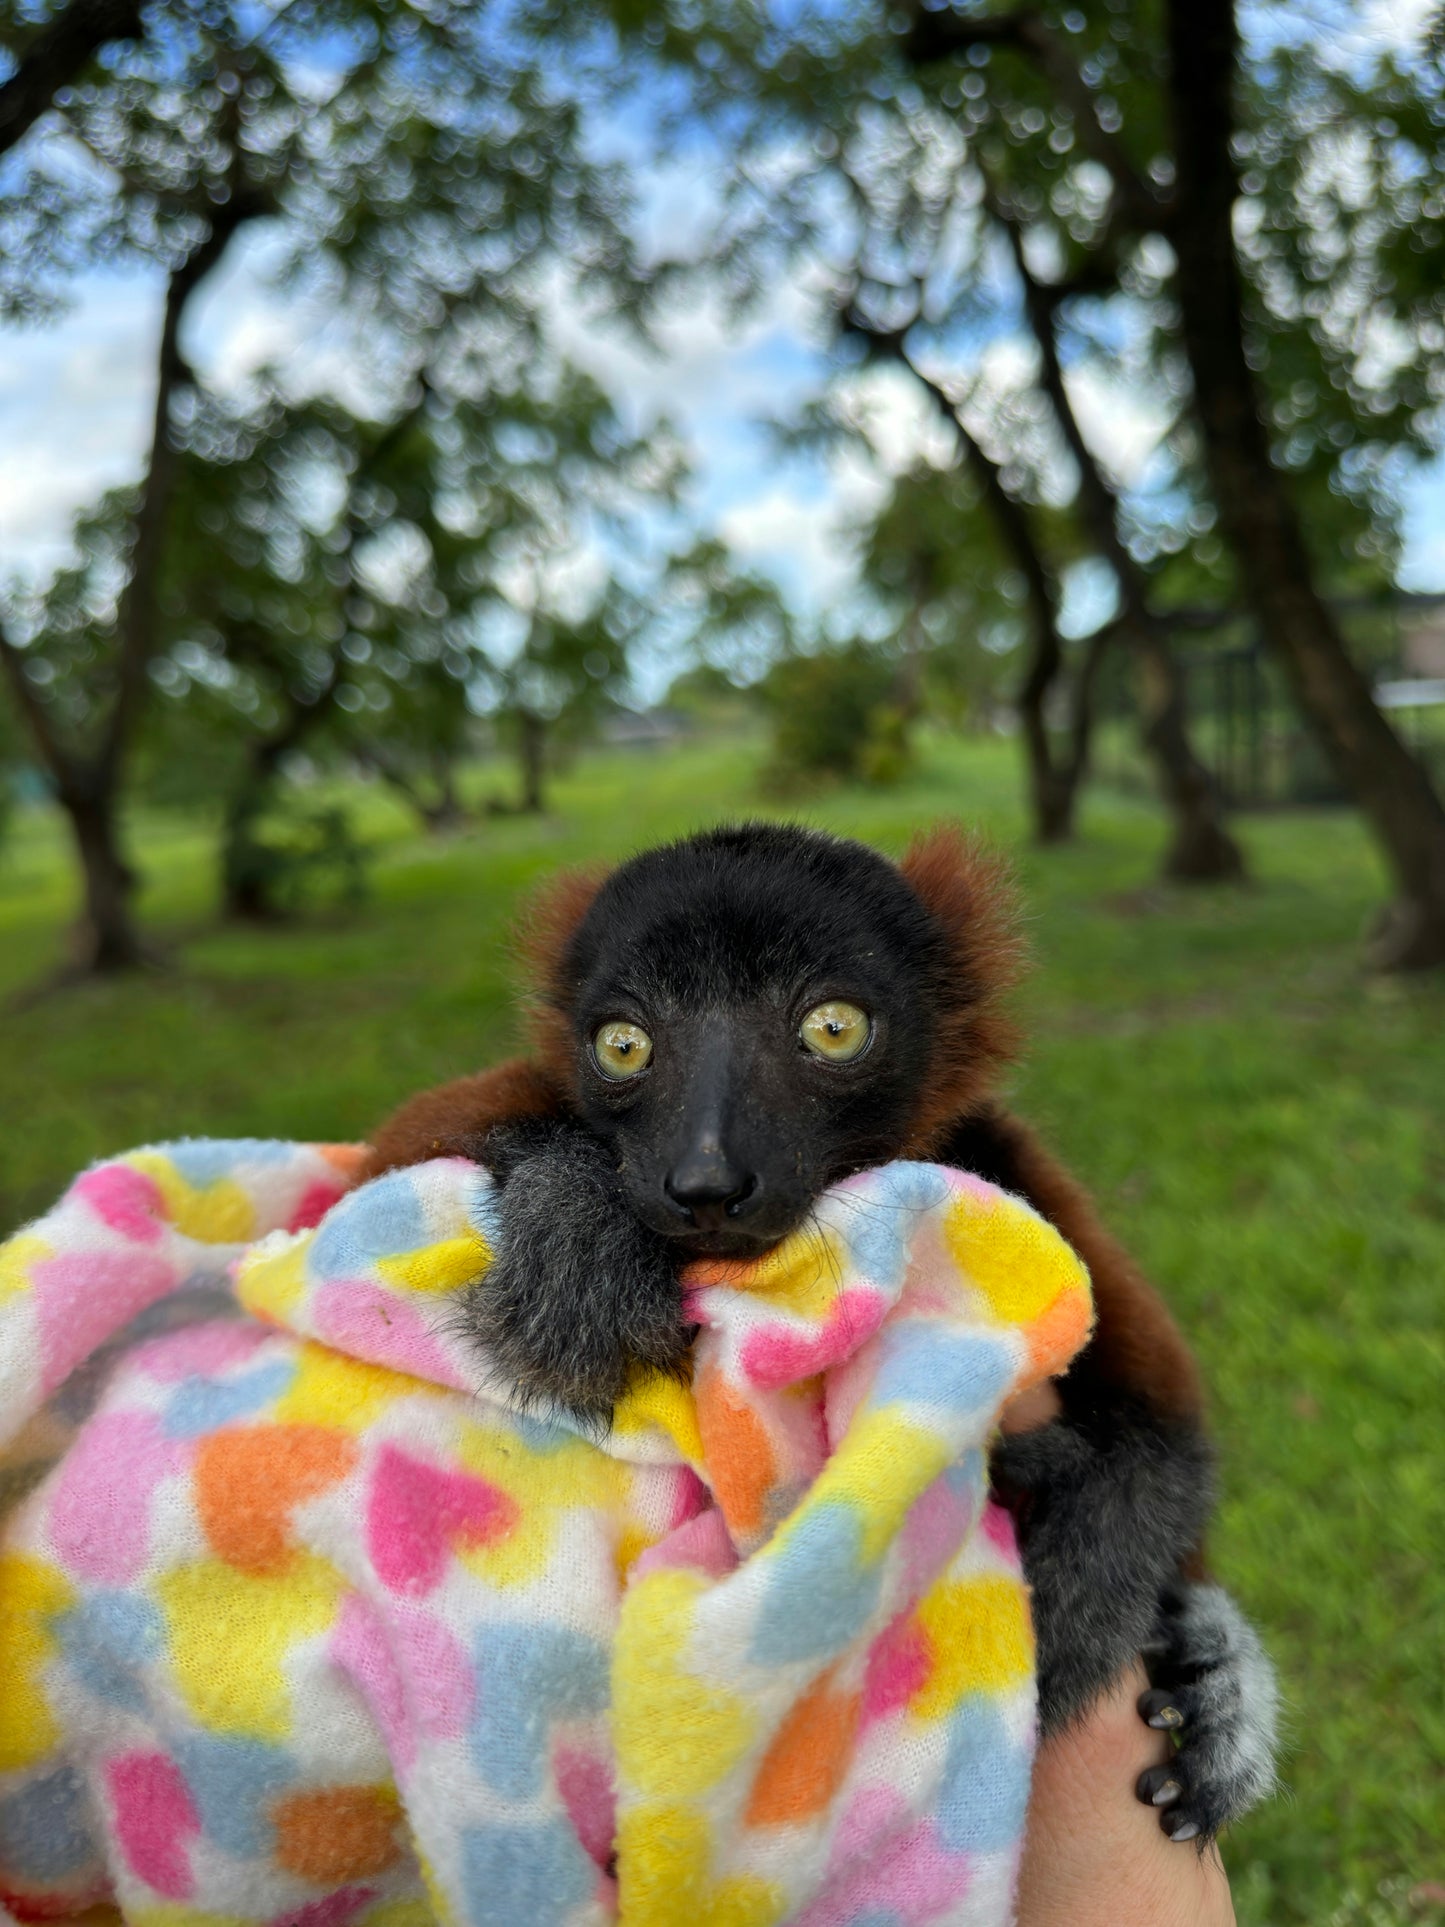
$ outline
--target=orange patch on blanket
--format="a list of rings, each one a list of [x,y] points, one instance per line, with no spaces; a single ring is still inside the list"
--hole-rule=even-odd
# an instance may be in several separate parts
[[[857,1695],[834,1692],[829,1668],[798,1702],[780,1727],[762,1763],[752,1789],[746,1815],[748,1826],[765,1826],[800,1821],[820,1811],[831,1801],[849,1766],[859,1703]]]
[[[703,1376],[696,1388],[698,1422],[709,1465],[714,1492],[730,1528],[736,1533],[755,1533],[764,1524],[764,1502],[776,1474],[773,1446],[762,1421],[716,1371]]]
[[[1056,1376],[1065,1370],[1086,1339],[1093,1322],[1093,1306],[1087,1290],[1079,1289],[1065,1291],[1025,1330],[1035,1381]]]
[[[290,1535],[290,1516],[295,1507],[344,1478],[355,1461],[357,1447],[348,1436],[322,1427],[265,1425],[217,1433],[202,1441],[194,1473],[196,1501],[207,1537],[221,1560],[251,1573],[275,1573],[285,1566],[294,1548]]]
[[[401,1810],[395,1792],[387,1786],[362,1786],[303,1791],[285,1796],[276,1803],[272,1813],[277,1839],[277,1862],[289,1872],[314,1883],[335,1883],[376,1876],[395,1864],[403,1851],[396,1833]]]

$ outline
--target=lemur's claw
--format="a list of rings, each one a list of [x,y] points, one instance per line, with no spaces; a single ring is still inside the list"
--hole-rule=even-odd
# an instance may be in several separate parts
[[[1139,1716],[1154,1730],[1169,1732],[1176,1742],[1169,1761],[1146,1770],[1136,1782],[1137,1798],[1159,1810],[1161,1829],[1173,1841],[1207,1840],[1272,1791],[1277,1692],[1273,1672],[1254,1633],[1228,1595],[1212,1585],[1188,1585],[1161,1615],[1162,1648],[1150,1654],[1149,1670],[1156,1683],[1138,1699]]]
[[[1142,1694],[1138,1703],[1139,1713],[1149,1726],[1158,1730],[1176,1731],[1184,1726],[1184,1714],[1173,1702],[1176,1696],[1169,1691],[1152,1689]]]
[[[1181,1797],[1183,1788],[1171,1765],[1166,1764],[1148,1769],[1138,1779],[1136,1790],[1141,1801],[1159,1808],[1173,1806]]]

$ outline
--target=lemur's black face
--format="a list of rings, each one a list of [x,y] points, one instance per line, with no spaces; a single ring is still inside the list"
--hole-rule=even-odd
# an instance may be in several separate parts
[[[691,1255],[744,1256],[774,1244],[802,1221],[816,1196],[839,1177],[897,1154],[905,1139],[936,1023],[943,940],[899,871],[868,848],[791,827],[749,825],[648,852],[620,868],[604,885],[568,949],[564,974],[577,1056],[577,1086],[584,1120],[615,1154],[637,1217]]]

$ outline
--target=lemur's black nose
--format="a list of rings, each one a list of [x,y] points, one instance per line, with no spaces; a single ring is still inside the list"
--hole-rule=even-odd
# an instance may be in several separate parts
[[[664,1181],[664,1192],[695,1227],[705,1230],[721,1229],[742,1211],[758,1191],[757,1175],[739,1170],[720,1149],[709,1148],[690,1153],[670,1171]]]

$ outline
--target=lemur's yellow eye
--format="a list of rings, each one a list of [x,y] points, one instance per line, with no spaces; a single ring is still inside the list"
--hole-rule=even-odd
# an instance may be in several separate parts
[[[806,1049],[816,1056],[832,1062],[845,1062],[856,1058],[868,1043],[873,1031],[868,1014],[854,1004],[844,1001],[829,1001],[814,1007],[803,1019],[799,1036]]]
[[[645,1068],[651,1058],[653,1047],[651,1038],[637,1025],[625,1020],[611,1020],[601,1025],[593,1037],[594,1059],[604,1076],[617,1081],[629,1079]]]

